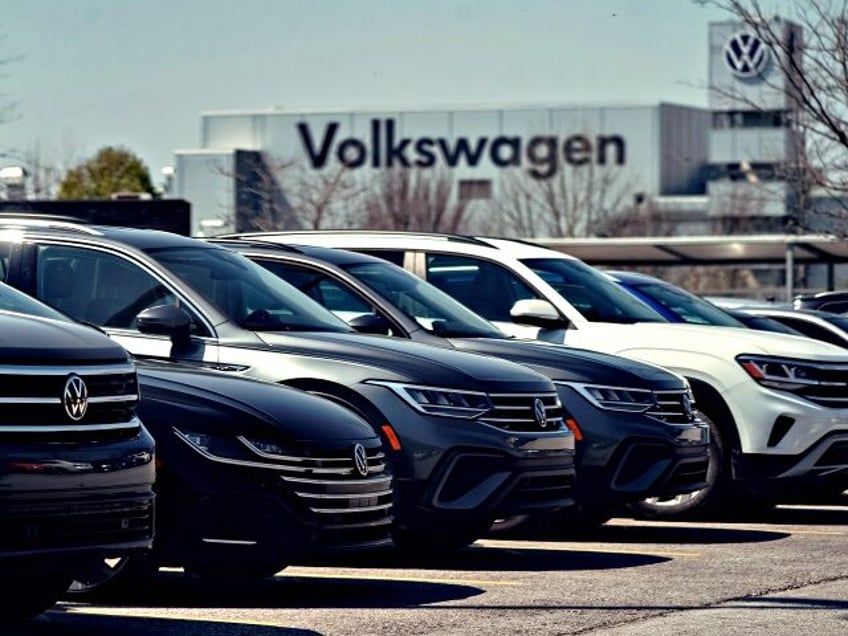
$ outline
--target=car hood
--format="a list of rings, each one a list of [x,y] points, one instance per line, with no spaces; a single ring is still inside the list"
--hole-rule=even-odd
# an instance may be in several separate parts
[[[661,390],[676,390],[685,387],[685,380],[680,376],[658,366],[610,354],[538,341],[511,339],[467,338],[450,338],[450,343],[459,350],[495,356],[525,365],[555,380]]]
[[[100,331],[84,325],[71,322],[8,312],[0,312],[0,358],[4,363],[27,364],[72,362],[81,365],[103,363],[122,362],[128,360],[128,355],[122,347]]]
[[[369,439],[375,437],[373,430],[366,422],[349,410],[322,398],[280,385],[231,375],[221,372],[203,370],[139,360],[137,364],[139,384],[142,397],[138,413],[151,431],[166,430],[182,422],[173,419],[173,409],[179,409],[184,416],[195,414],[188,425],[207,432],[210,427],[226,434],[267,435],[267,426],[274,427],[283,438],[300,443]]]
[[[375,369],[370,379],[383,379],[450,388],[472,389],[496,392],[507,391],[529,392],[554,390],[549,379],[526,367],[496,358],[382,336],[327,332],[290,334],[274,332],[260,332],[259,336],[265,343],[277,349],[328,359],[366,365]]]
[[[577,346],[593,346],[612,353],[632,355],[641,351],[660,350],[674,350],[705,353],[733,358],[741,354],[761,354],[811,360],[845,362],[848,358],[845,350],[834,345],[802,336],[740,328],[672,323],[643,323],[623,325],[608,323],[594,323],[590,327],[567,332],[565,343]]]

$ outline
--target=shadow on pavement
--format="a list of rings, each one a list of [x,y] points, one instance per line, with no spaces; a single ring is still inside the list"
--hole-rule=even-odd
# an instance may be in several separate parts
[[[310,630],[224,621],[215,621],[116,616],[100,614],[89,614],[75,613],[60,605],[50,611],[27,622],[14,625],[4,625],[2,633],[6,636],[119,636],[184,636],[188,634],[196,636],[218,636],[223,634],[233,636],[318,636],[317,632]]]
[[[208,584],[178,572],[160,572],[152,584],[143,589],[106,591],[90,596],[70,595],[67,600],[75,602],[90,602],[99,606],[210,608],[382,608],[411,607],[470,598],[485,592],[472,583],[429,581],[413,575],[381,578],[335,575],[328,571],[327,576],[288,574],[284,573],[260,582]]]

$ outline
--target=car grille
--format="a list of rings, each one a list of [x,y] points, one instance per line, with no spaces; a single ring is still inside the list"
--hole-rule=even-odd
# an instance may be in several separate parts
[[[137,435],[140,429],[139,420],[135,418],[134,410],[139,398],[135,369],[131,363],[124,361],[119,363],[88,365],[81,363],[62,365],[0,365],[0,439],[6,441],[41,440],[48,436],[51,442],[76,440],[101,441]],[[86,407],[81,419],[74,420],[66,408],[64,393],[67,381],[73,376],[77,376],[84,382],[87,394]]]
[[[555,392],[540,394],[489,394],[494,408],[477,420],[504,430],[523,432],[550,432],[560,430],[563,426],[563,409],[558,396]],[[544,422],[540,421],[535,415],[535,404],[539,399],[544,407],[546,417]]]
[[[0,541],[5,549],[26,549],[30,547],[43,548],[91,545],[102,546],[107,544],[148,540],[153,534],[153,496],[142,496],[118,499],[110,498],[98,501],[68,501],[4,502],[0,507]]]
[[[817,380],[819,384],[809,385],[792,392],[812,402],[828,408],[848,408],[848,365],[834,364],[825,364],[817,365],[813,364],[818,370]]]
[[[678,390],[676,391],[655,391],[656,401],[656,406],[647,412],[648,415],[668,423],[677,424],[684,424],[691,423],[694,418],[692,410],[693,406],[686,390]]]
[[[297,457],[277,458],[275,469],[281,472],[280,478],[286,486],[318,519],[318,526],[322,544],[329,546],[346,546],[365,545],[386,539],[392,520],[392,492],[391,475],[387,469],[386,458],[381,446],[366,447],[367,474],[362,475],[357,469],[352,448],[328,450]]]

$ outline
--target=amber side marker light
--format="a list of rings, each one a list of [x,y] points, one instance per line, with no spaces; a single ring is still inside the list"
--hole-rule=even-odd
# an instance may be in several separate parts
[[[566,418],[565,423],[567,427],[573,434],[576,442],[583,441],[583,434],[580,428],[575,419],[571,418]]]
[[[382,430],[388,441],[391,449],[394,451],[400,451],[402,447],[400,441],[398,437],[390,425],[382,425]]]

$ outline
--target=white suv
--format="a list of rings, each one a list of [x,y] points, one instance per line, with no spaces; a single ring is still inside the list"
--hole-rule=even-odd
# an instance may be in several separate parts
[[[720,502],[729,505],[736,500],[728,495],[752,492],[770,501],[788,494],[817,495],[827,491],[838,493],[848,487],[848,353],[832,345],[803,337],[744,329],[669,323],[610,279],[605,274],[566,254],[523,241],[445,235],[386,232],[320,232],[266,233],[241,236],[279,243],[319,245],[357,250],[385,258],[430,281],[500,327],[507,334],[584,347],[662,365],[685,376],[691,384],[699,409],[712,424],[716,463],[711,486],[689,498],[647,503],[644,511],[654,516],[674,516]]]

